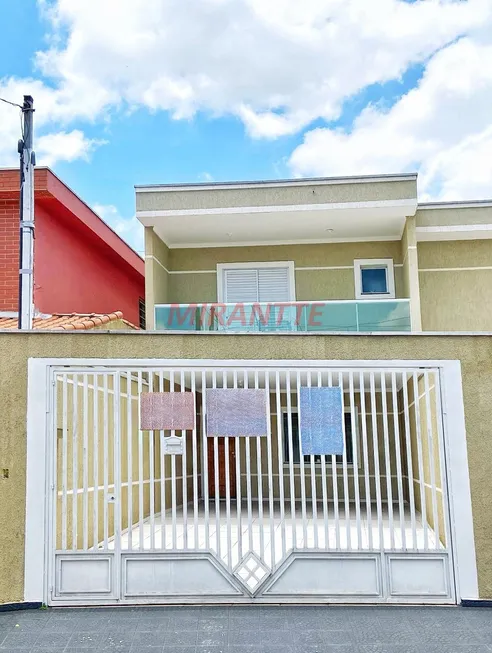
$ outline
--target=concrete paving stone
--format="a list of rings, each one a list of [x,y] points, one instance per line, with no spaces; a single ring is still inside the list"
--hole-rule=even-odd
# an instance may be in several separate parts
[[[228,647],[228,633],[225,631],[217,631],[205,633],[199,631],[197,635],[196,646],[217,646]]]
[[[58,648],[58,650],[67,646],[69,641],[71,637],[71,633],[46,632],[42,631],[39,635],[38,633],[36,640],[34,644],[34,648]]]
[[[196,646],[197,638],[197,630],[191,631],[187,630],[173,631],[169,630],[163,633],[163,644],[168,647],[173,646],[177,647],[180,646]]]
[[[228,636],[229,646],[256,646],[260,644],[261,640],[261,632],[257,629],[235,629],[231,626],[229,630]]]
[[[223,631],[227,631],[229,624],[229,619],[209,618],[201,618],[197,624],[197,630],[202,632]]]
[[[24,632],[11,632],[6,635],[1,645],[1,648],[26,648],[33,647],[40,633]]]
[[[94,632],[74,632],[71,636],[69,641],[66,647],[75,648],[84,648],[91,649],[98,648],[104,639],[104,635],[102,633]]]
[[[132,648],[157,647],[163,647],[165,639],[165,633],[159,631],[145,632],[140,632],[136,631],[133,638],[132,643]]]

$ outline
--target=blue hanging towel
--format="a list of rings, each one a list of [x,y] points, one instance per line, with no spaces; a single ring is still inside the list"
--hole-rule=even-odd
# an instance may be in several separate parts
[[[300,387],[300,411],[299,420],[302,455],[342,455],[344,446],[343,437],[343,410],[342,393],[340,387]]]

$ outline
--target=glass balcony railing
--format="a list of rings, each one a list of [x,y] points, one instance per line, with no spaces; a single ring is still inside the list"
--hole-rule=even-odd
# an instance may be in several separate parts
[[[171,304],[155,306],[155,330],[190,331],[244,332],[398,332],[411,330],[409,299],[396,299],[394,300],[353,300],[275,303],[248,303],[226,304],[211,303],[193,304]]]

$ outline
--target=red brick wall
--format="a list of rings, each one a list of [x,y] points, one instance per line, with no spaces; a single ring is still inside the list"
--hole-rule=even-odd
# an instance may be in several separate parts
[[[0,199],[0,311],[16,311],[18,302],[19,266],[19,206],[17,200]]]

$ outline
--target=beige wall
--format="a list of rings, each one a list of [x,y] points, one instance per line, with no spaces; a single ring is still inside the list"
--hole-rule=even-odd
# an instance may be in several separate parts
[[[293,261],[295,265],[296,297],[298,301],[345,299],[355,299],[354,260],[358,258],[392,258],[395,264],[395,285],[397,298],[406,297],[402,275],[402,251],[399,241],[381,242],[268,246],[217,248],[173,249],[169,251],[167,269],[173,273],[169,275],[161,268],[154,266],[151,271],[151,281],[147,284],[151,295],[151,286],[158,288],[156,279],[160,274],[166,282],[167,298],[168,303],[217,302],[217,264],[222,263]],[[157,237],[152,230],[146,230],[146,236],[153,245]],[[165,299],[160,301],[155,293],[155,303],[165,303]],[[304,269],[302,268],[342,268],[340,269]]]
[[[418,247],[419,273],[423,330],[434,331],[492,331],[492,240],[480,240],[449,241],[437,242],[419,242]]]
[[[21,601],[23,597],[23,562],[25,520],[27,359],[33,357],[165,358],[299,359],[343,360],[364,359],[373,360],[396,359],[461,359],[468,448],[480,593],[481,598],[492,598],[492,547],[489,539],[492,528],[492,495],[489,488],[492,475],[492,401],[492,340],[485,336],[430,336],[422,335],[394,336],[390,335],[372,336],[288,336],[208,335],[204,334],[170,335],[115,332],[111,334],[93,333],[12,333],[0,332],[0,396],[2,400],[2,420],[0,424],[0,470],[5,470],[0,478],[0,602]]]
[[[411,323],[413,332],[422,330],[420,291],[419,286],[417,245],[416,232],[416,222],[414,217],[407,218],[401,242],[402,255],[403,265],[402,270],[403,296],[410,298],[410,303]]]
[[[154,305],[158,303],[167,303],[169,295],[169,250],[163,241],[156,235],[151,227],[145,227],[145,289],[146,311],[146,327],[149,331],[154,328]]]
[[[314,184],[304,183],[280,185],[273,187],[267,185],[255,186],[204,189],[196,188],[179,188],[175,190],[169,189],[164,192],[157,190],[153,192],[136,192],[136,205],[137,211],[196,209],[260,206],[281,206],[349,202],[400,200],[404,199],[417,200],[416,176],[404,179],[388,181],[371,181],[359,183],[336,183]]]

